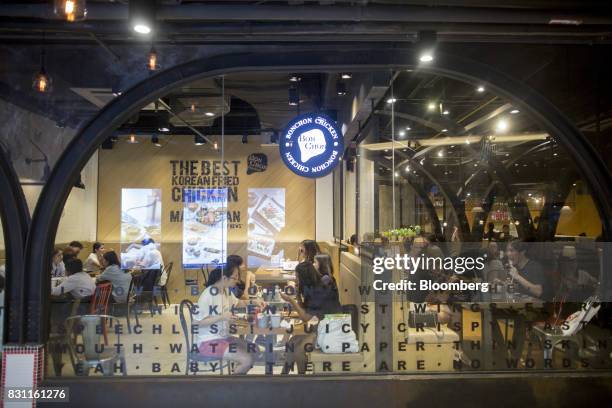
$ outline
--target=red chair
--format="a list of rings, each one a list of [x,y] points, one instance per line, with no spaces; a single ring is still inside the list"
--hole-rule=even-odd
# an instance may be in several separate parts
[[[108,306],[111,294],[112,294],[112,282],[104,282],[96,284],[96,289],[93,296],[91,301],[90,314],[93,315],[108,315]],[[106,322],[106,318],[103,321],[103,330],[105,345],[109,344],[108,343],[107,331]]]

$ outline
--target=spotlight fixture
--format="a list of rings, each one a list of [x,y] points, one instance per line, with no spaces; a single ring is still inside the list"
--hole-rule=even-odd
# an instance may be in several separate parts
[[[352,74],[350,73],[342,73],[341,76],[342,79],[350,79],[352,78]]]
[[[410,126],[406,126],[405,130],[408,131],[412,130],[411,129],[411,127]]]
[[[41,51],[40,60],[40,68],[38,72],[33,76],[32,87],[35,91],[42,93],[46,93],[51,92],[52,88],[52,78],[46,73],[45,64],[45,52],[44,47]]]
[[[443,157],[444,155],[443,151],[441,149],[438,153],[438,157]]]
[[[197,134],[195,135],[194,136],[194,143],[196,146],[200,146],[206,144],[206,139],[202,136],[198,134]]]
[[[170,129],[168,127],[162,126],[158,128],[158,131],[166,133],[170,131]]]
[[[157,147],[161,147],[162,146],[157,135],[153,134],[151,140],[152,144]]]
[[[289,89],[289,97],[288,104],[291,106],[295,106],[299,105],[299,95],[298,90],[296,86],[291,86]]]
[[[509,112],[512,114],[517,114],[521,112],[517,109],[513,109]]]
[[[132,133],[133,134],[130,134],[127,142],[130,144],[135,144],[139,143],[139,142],[136,137],[136,135]]]
[[[214,150],[218,150],[219,149],[218,142],[216,141],[214,141],[213,146]]]
[[[399,133],[398,133],[400,137],[404,137],[406,134],[406,132],[402,130],[403,131],[399,131]]]
[[[150,34],[153,30],[156,12],[156,2],[148,0],[129,0],[129,20],[132,28],[137,34],[146,35]]]
[[[248,134],[245,133],[242,137],[242,142],[243,144],[247,144],[248,142]]]
[[[507,131],[509,127],[509,125],[507,121],[503,119],[500,119],[496,124],[495,128],[498,133],[502,133]]]
[[[297,82],[301,81],[301,77],[300,76],[296,74],[293,74],[289,76],[289,81],[292,82]]]
[[[337,95],[341,96],[345,96],[347,94],[346,85],[345,83],[339,80],[336,84],[336,89]]]
[[[147,62],[147,67],[149,71],[155,71],[159,69],[158,60],[158,56],[154,46],[152,45],[148,55]]]
[[[79,21],[85,19],[87,14],[86,0],[54,0],[54,13],[59,17],[64,19],[69,22]]]
[[[397,100],[397,99],[393,97],[389,97],[391,98],[388,98],[386,102],[388,103],[386,104],[392,104],[398,101]]]
[[[435,110],[436,108],[436,104],[433,102],[429,102],[427,105],[427,110],[431,112]]]
[[[445,133],[448,132],[448,129],[444,128],[445,129],[440,130]]]
[[[407,172],[410,172],[410,167],[408,164],[405,168],[406,173]]]
[[[478,93],[482,93],[485,92],[485,87],[483,86],[478,86],[476,90],[477,90]]]
[[[441,113],[444,115],[449,115],[450,111],[449,113],[449,110],[445,110]]]
[[[419,31],[418,36],[418,41],[417,45],[418,49],[419,61],[423,63],[428,63],[434,61],[434,52],[436,44],[437,39],[437,35],[435,31],[429,31],[425,30],[423,31]]]
[[[205,116],[210,117],[212,117],[216,115],[212,112],[205,112]]]

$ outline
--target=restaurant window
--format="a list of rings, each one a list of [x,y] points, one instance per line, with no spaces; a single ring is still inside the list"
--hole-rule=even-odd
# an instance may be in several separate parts
[[[348,171],[336,167],[329,190],[318,191],[315,179],[296,175],[283,161],[278,150],[286,123],[301,113],[337,109],[337,126],[349,130],[359,104],[373,101],[335,97],[324,102],[320,84],[342,79],[341,73],[245,73],[195,81],[144,107],[135,118],[117,128],[80,173],[85,188],[75,188],[68,199],[55,243],[60,267],[53,263],[48,375],[66,377],[78,375],[179,375],[216,376],[221,374],[300,375],[443,372],[456,373],[484,370],[575,369],[610,368],[609,305],[599,292],[602,270],[601,218],[590,189],[567,151],[529,115],[490,91],[481,92],[473,85],[419,71],[391,74],[385,97],[376,99],[365,124],[352,140],[357,146]],[[392,288],[415,277],[395,260],[406,257],[439,258],[444,263],[422,268],[417,276],[430,284],[416,290]],[[314,242],[318,200],[333,201],[333,232],[328,239]],[[368,83],[369,72],[351,76],[346,92]],[[346,239],[355,234],[357,242],[342,253],[333,238]],[[468,258],[483,262],[483,268],[465,265]],[[587,324],[574,326],[576,318]]]
[[[0,221],[0,350],[4,343],[4,331],[5,309],[5,296],[6,284],[5,286],[7,272],[6,268],[7,262],[7,253],[6,249],[4,231],[1,218]]]

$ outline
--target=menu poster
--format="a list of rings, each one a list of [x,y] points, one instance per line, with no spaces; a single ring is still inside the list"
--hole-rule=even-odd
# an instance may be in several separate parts
[[[159,259],[148,255],[152,250],[159,251],[159,246],[161,242],[161,217],[162,212],[161,189],[129,188],[123,188],[121,196],[121,236],[120,240],[122,268],[127,269],[136,267],[149,268],[159,267]],[[149,261],[157,263],[154,265],[147,265]]]
[[[195,269],[205,265],[219,265],[225,262],[227,251],[227,204],[228,200],[227,189],[185,189],[183,193],[184,212],[183,221],[183,241],[182,256],[184,269]]]
[[[277,248],[278,237],[280,232],[285,226],[285,188],[250,188],[248,191],[248,231],[247,244],[248,258],[247,263],[249,267],[258,267],[262,265],[277,266],[281,265],[284,257],[284,251]]]

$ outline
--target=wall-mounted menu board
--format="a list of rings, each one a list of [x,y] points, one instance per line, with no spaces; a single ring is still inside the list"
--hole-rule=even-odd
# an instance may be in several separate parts
[[[219,189],[185,189],[182,194],[184,206],[183,213],[183,268],[188,269],[199,268],[204,265],[216,265],[224,263],[227,255],[227,227],[228,195],[226,187]]]
[[[277,247],[276,244],[280,233],[285,226],[285,188],[249,188],[248,193],[248,234],[247,239],[248,267],[257,267],[261,265],[279,265],[284,257],[284,250]]]
[[[159,259],[153,256],[149,256],[151,251],[158,250],[161,242],[161,224],[162,204],[161,189],[141,188],[122,188],[121,193],[121,262],[124,269],[139,267],[146,269],[159,267]]]

